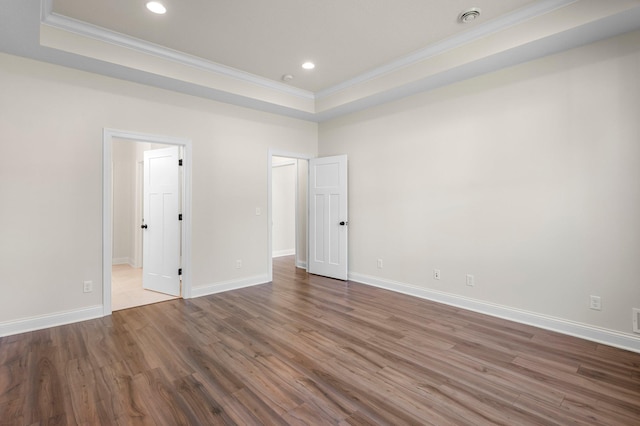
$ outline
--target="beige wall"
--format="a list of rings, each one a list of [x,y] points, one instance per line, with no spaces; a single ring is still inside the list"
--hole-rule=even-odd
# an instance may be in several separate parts
[[[134,225],[135,215],[135,210],[136,160],[136,144],[127,141],[115,140],[113,144],[112,183],[113,208],[112,212],[113,225],[112,259],[114,264],[127,263],[133,264],[135,255],[133,242],[135,231]]]
[[[636,32],[501,71],[321,124],[319,130],[319,155],[349,154],[350,273],[456,296],[460,300],[474,300],[533,313],[625,333],[632,332],[631,309],[640,305],[640,32]],[[588,309],[590,294],[602,297],[602,312]],[[466,273],[475,275],[475,287],[465,286]],[[442,280],[432,279],[433,268],[441,268]],[[376,259],[384,259],[384,269],[376,268]]]
[[[317,150],[317,124],[305,122],[218,103],[8,55],[0,53],[0,130],[2,134],[0,162],[0,269],[3,275],[0,285],[0,323],[89,307],[102,304],[102,130],[108,128],[191,139],[193,144],[192,212],[193,238],[192,248],[193,288],[267,274],[267,214],[255,216],[256,207],[267,210],[267,159],[269,148],[314,155]],[[85,294],[82,290],[84,280],[94,281],[94,292]],[[243,259],[243,268],[235,269],[235,259]]]

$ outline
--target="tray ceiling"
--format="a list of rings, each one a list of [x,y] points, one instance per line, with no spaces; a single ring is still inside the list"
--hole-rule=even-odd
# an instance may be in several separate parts
[[[323,121],[397,99],[640,28],[640,0],[396,0],[201,0],[162,0],[167,9],[166,15],[153,15],[145,7],[146,0],[0,0],[0,51],[214,100],[312,121]],[[460,24],[458,15],[471,8],[481,9],[480,18],[468,24]],[[307,60],[315,61],[316,69],[304,71],[300,65]],[[290,81],[282,81],[285,74],[294,75]]]

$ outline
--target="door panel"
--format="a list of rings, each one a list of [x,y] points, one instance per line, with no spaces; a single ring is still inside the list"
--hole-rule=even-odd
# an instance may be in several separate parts
[[[309,165],[309,198],[310,202],[309,215],[309,250],[308,269],[310,273],[346,280],[348,271],[347,262],[348,232],[347,225],[348,221],[347,212],[347,159],[346,155],[311,159]]]
[[[315,207],[314,211],[316,216],[311,222],[314,226],[311,230],[311,234],[312,240],[315,246],[315,250],[312,251],[312,259],[316,262],[324,262],[325,258],[324,257],[325,253],[324,246],[324,227],[325,223],[324,212],[324,193],[319,195],[315,195]]]
[[[180,209],[179,168],[179,150],[178,146],[144,152],[144,193],[143,220],[144,224],[143,241],[143,288],[176,296],[180,296],[180,277],[178,272],[180,265],[180,243],[181,223],[178,218]]]

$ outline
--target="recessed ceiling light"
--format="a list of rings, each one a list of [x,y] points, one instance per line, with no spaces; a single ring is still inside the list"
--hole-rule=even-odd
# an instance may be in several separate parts
[[[155,1],[151,1],[146,3],[146,5],[147,9],[154,13],[159,14],[165,14],[166,12],[166,7],[162,4],[159,2]]]
[[[302,68],[306,70],[311,70],[315,68],[315,64],[313,62],[309,62],[309,61],[302,64]]]
[[[458,18],[461,23],[468,23],[473,21],[479,17],[481,12],[481,10],[477,8],[472,8],[460,14],[459,18]]]

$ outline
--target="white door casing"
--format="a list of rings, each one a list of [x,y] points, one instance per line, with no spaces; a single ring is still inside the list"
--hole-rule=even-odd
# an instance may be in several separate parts
[[[180,206],[179,147],[172,146],[167,148],[152,150],[144,152],[144,185],[143,218],[143,288],[180,297],[180,278],[179,274],[180,262],[181,224],[179,220]]]
[[[347,186],[347,155],[311,159],[309,163],[309,237],[308,272],[342,280],[347,280],[348,269],[347,260],[348,235]]]

